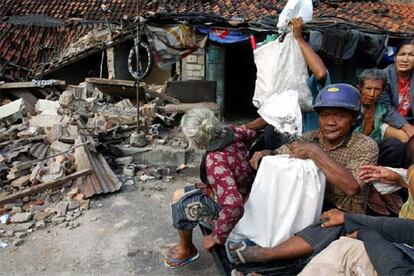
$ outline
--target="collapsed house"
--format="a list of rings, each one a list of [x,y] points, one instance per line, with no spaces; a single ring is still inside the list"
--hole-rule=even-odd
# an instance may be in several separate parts
[[[156,63],[162,67],[154,66],[143,82],[162,84],[174,75],[180,81],[195,80],[210,80],[215,82],[213,97],[224,115],[243,112],[256,112],[250,101],[253,94],[256,71],[249,39],[249,35],[255,35],[258,42],[265,40],[267,35],[276,33],[277,18],[287,1],[194,1],[190,3],[179,1],[72,1],[56,1],[52,3],[27,1],[5,1],[1,4],[0,67],[0,77],[5,80],[53,79],[65,80],[67,84],[77,84],[84,81],[86,77],[133,80],[128,71],[128,56],[137,35],[137,15],[145,16],[146,20],[142,36],[152,47]],[[307,40],[320,55],[328,68],[333,82],[340,81],[355,83],[355,75],[365,68],[384,65],[384,53],[392,53],[392,48],[399,40],[414,36],[413,15],[413,6],[406,3],[374,1],[364,2],[340,1],[314,1],[314,18],[306,27]],[[196,39],[191,48],[184,44],[181,58],[174,64],[163,66],[161,59],[175,54],[169,48],[161,49],[153,46],[164,38],[168,39],[168,28],[187,25]],[[198,94],[189,101],[202,101],[206,91],[198,93],[197,89],[191,94]],[[203,37],[208,37],[207,44],[197,43]],[[228,104],[237,99],[238,105]],[[159,38],[155,42],[150,36]]]

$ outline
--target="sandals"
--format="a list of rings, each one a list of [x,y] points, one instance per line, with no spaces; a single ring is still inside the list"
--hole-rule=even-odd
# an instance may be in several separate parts
[[[253,246],[256,244],[255,243],[249,240],[243,240],[245,241],[235,242],[227,242],[225,245],[226,253],[228,258],[231,263],[236,264],[242,263],[242,264],[246,263],[246,261],[242,254],[243,251],[249,246]],[[233,245],[231,244],[236,244],[238,245],[237,249],[234,250],[230,249],[230,245]],[[239,261],[238,263],[235,259],[235,254],[234,256],[235,253],[237,257]]]
[[[200,256],[200,255],[197,251],[197,254],[193,256],[186,259],[183,259],[169,258],[167,255],[164,260],[164,264],[165,266],[170,268],[173,269],[189,264],[197,260]]]

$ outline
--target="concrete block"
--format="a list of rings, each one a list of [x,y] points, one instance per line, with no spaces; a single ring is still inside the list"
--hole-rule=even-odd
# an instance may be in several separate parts
[[[0,123],[9,124],[11,124],[15,122],[19,119],[23,117],[23,113],[24,105],[23,99],[19,99],[17,100],[12,102],[8,104],[6,104],[0,107]]]
[[[58,110],[60,106],[59,101],[54,101],[39,99],[36,103],[35,107],[35,111],[37,114],[50,115],[58,115],[57,110]]]
[[[27,222],[31,220],[33,216],[33,214],[29,213],[17,213],[12,216],[11,221],[13,223],[22,223]]]
[[[197,56],[195,55],[190,55],[186,57],[186,62],[189,63],[197,63]]]

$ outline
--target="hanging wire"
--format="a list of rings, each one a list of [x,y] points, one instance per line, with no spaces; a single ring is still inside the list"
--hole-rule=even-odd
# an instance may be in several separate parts
[[[137,30],[136,41],[134,41],[134,44],[136,56],[137,75],[138,77],[139,67],[140,69],[139,58],[139,52],[140,32],[141,25],[140,14],[140,0],[137,0],[137,13],[138,19]],[[135,79],[136,91],[137,119],[137,134],[141,133],[140,132],[139,123],[140,116],[139,111],[139,78],[137,77]]]

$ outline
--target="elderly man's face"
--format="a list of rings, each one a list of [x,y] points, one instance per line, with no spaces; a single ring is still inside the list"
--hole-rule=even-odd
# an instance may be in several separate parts
[[[384,84],[383,80],[371,80],[367,79],[369,80],[364,80],[363,86],[359,86],[360,94],[361,92],[361,97],[362,105],[367,106],[369,106],[374,105],[380,96],[383,90],[385,84]]]
[[[332,144],[341,142],[351,129],[352,125],[357,117],[354,112],[346,109],[340,108],[320,108],[319,111],[319,119],[320,131],[325,141],[327,141]]]

